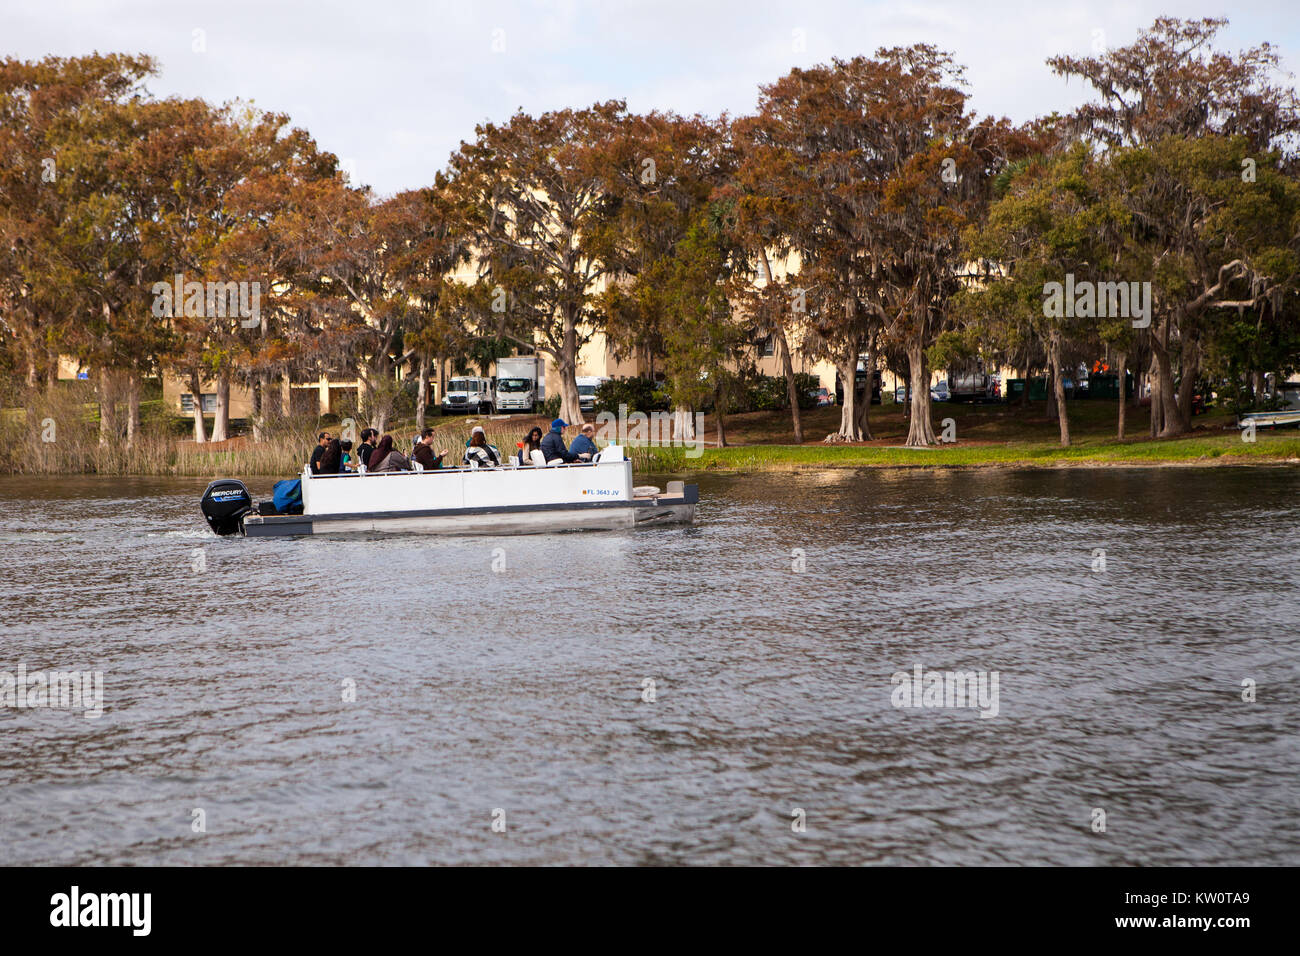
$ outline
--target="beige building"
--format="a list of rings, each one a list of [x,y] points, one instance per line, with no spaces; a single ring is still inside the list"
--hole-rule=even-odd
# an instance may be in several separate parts
[[[361,383],[357,379],[341,380],[324,375],[305,381],[280,381],[280,407],[306,414],[336,415],[356,408]],[[579,350],[576,374],[581,377],[617,378],[654,373],[651,363],[636,357],[621,359],[616,357],[604,333],[597,330]],[[794,371],[815,376],[819,385],[834,393],[838,374],[832,361],[807,358],[800,348],[800,336],[796,328],[788,334]],[[195,399],[188,382],[174,375],[164,373],[162,396],[165,406],[178,416],[191,416]],[[784,373],[772,337],[754,343],[756,368],[764,375],[779,376]],[[230,388],[230,419],[249,419],[253,409],[253,391],[232,381]],[[778,281],[798,272],[799,259],[796,254],[772,261],[772,269]],[[216,381],[203,381],[198,399],[207,414],[216,413]],[[554,360],[544,355],[546,395],[560,393],[559,375]],[[434,405],[440,401],[439,382],[451,378],[450,362],[431,374],[429,400]],[[906,383],[887,371],[882,371],[882,390],[889,402],[896,387]],[[468,284],[478,280],[477,267],[471,262],[457,271],[451,278]],[[73,360],[60,358],[60,377],[70,379],[84,375]],[[933,374],[931,385],[945,377],[941,371]]]

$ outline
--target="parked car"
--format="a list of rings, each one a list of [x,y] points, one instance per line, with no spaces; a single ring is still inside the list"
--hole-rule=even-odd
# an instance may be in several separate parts
[[[809,395],[814,401],[817,407],[829,406],[834,404],[834,400],[830,393],[829,389],[825,387],[821,387],[809,390]]]
[[[930,392],[932,401],[941,402],[948,402],[951,398],[947,381],[944,380],[931,387]]]
[[[870,404],[881,404],[882,398],[882,376],[880,370],[875,370],[871,377],[871,391]],[[855,374],[855,387],[858,394],[864,394],[866,387],[867,375],[865,362],[859,360]],[[844,398],[843,382],[837,371],[835,385],[834,404],[843,404]]]

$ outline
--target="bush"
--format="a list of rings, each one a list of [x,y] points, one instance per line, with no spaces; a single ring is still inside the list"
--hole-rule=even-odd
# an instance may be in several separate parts
[[[601,410],[617,413],[619,406],[625,404],[629,412],[641,412],[664,411],[669,409],[670,405],[667,394],[659,388],[654,380],[644,375],[619,379],[611,379],[598,386],[595,397],[596,407]]]
[[[776,411],[787,407],[787,391],[785,378],[759,375],[746,383],[744,390],[735,403],[734,411]]]
[[[822,386],[818,377],[808,373],[795,373],[795,382],[799,403],[801,409],[809,409],[817,407],[816,391]]]
[[[545,418],[552,419],[559,417],[562,402],[560,394],[557,392],[544,399],[540,406],[540,412]]]
[[[731,404],[730,412],[761,411],[780,411],[789,409],[787,382],[785,376],[769,376],[760,374],[747,380]],[[807,409],[816,407],[816,400],[811,393],[821,386],[817,377],[806,373],[795,373],[795,385],[800,408]]]

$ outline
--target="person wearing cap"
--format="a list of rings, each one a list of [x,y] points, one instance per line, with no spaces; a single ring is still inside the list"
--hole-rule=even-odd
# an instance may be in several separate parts
[[[580,430],[580,434],[574,439],[569,451],[582,461],[591,461],[598,450],[594,440],[595,426],[590,423],[585,423]]]
[[[566,463],[571,463],[577,461],[578,457],[570,452],[563,439],[563,429],[570,426],[562,419],[558,418],[551,421],[551,431],[542,439],[541,449],[548,463],[555,460],[561,460]]]
[[[463,458],[464,465],[476,465],[480,467],[496,467],[500,465],[500,456],[497,448],[487,442],[485,430],[480,426],[475,426],[472,430],[470,439],[466,444],[466,448]]]

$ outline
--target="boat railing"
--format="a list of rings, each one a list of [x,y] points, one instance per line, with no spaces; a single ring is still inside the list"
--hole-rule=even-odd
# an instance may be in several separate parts
[[[309,462],[304,464],[302,478],[314,480],[344,478],[365,478],[422,475],[439,475],[444,476],[463,473],[500,473],[504,471],[538,471],[554,469],[578,469],[625,463],[627,459],[619,446],[607,446],[618,449],[618,457],[603,461],[577,462],[569,463],[555,462],[543,466],[534,464],[521,465],[511,456],[498,467],[484,467],[464,465],[425,470],[418,462],[412,461],[413,468],[409,470],[370,471],[362,464],[356,472],[343,472],[335,474],[312,474]]]

